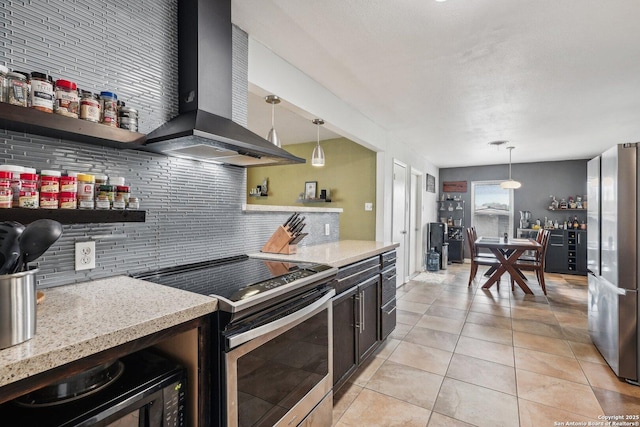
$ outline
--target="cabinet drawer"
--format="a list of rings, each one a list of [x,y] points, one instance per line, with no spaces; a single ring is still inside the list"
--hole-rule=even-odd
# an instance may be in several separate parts
[[[339,269],[337,279],[331,282],[330,285],[336,289],[336,294],[339,294],[353,286],[379,274],[380,266],[378,257],[375,257]]]
[[[389,266],[394,265],[395,265],[396,261],[396,251],[395,250],[381,254],[381,263],[382,269],[384,269]]]
[[[395,329],[396,323],[396,299],[394,298],[385,305],[381,307],[381,339],[383,340]]]
[[[382,271],[381,276],[381,304],[384,305],[396,296],[396,271],[395,267]]]

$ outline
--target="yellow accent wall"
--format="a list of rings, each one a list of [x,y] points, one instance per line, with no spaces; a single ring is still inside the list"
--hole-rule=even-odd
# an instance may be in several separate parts
[[[317,206],[342,208],[344,212],[339,215],[340,221],[340,240],[375,240],[376,153],[345,138],[339,138],[320,142],[324,150],[326,163],[324,167],[314,167],[310,165],[311,155],[317,142],[288,145],[283,147],[292,154],[307,160],[306,164],[264,167],[247,168],[247,203],[252,204],[287,206]],[[321,189],[329,189],[332,202],[320,205],[295,203],[299,196],[304,191],[305,181],[317,181],[317,192],[319,197]],[[249,189],[262,184],[264,178],[268,178],[268,198],[255,198],[249,196]],[[364,211],[365,203],[371,203],[375,206],[372,211]]]

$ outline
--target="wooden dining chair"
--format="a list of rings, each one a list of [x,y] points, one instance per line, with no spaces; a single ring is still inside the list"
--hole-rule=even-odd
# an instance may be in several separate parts
[[[499,261],[494,257],[486,257],[477,255],[477,248],[474,242],[477,240],[477,236],[474,235],[474,230],[471,228],[467,228],[466,231],[467,239],[469,243],[471,265],[470,270],[470,275],[469,279],[468,286],[470,286],[477,273],[479,265],[483,265],[495,267],[499,266]],[[499,290],[499,282],[497,285]]]
[[[515,263],[515,267],[519,270],[534,271],[537,279],[545,295],[547,295],[546,286],[544,278],[545,259],[550,237],[550,230],[542,230],[539,234],[541,237],[540,241],[541,247],[536,253],[534,259],[531,260],[527,259],[520,259]],[[511,277],[511,282],[512,292],[514,289],[514,279]]]

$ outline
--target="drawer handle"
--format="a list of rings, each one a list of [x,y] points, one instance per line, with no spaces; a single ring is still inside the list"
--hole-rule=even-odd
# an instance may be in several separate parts
[[[397,276],[397,274],[394,274],[390,276],[384,279],[384,280],[388,280],[389,281],[396,278]]]
[[[385,311],[385,314],[389,315],[393,313],[395,310],[396,312],[397,306],[395,306],[389,311]]]

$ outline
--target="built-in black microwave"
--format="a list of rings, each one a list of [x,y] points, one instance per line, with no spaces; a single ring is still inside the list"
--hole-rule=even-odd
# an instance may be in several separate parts
[[[186,369],[160,354],[147,350],[143,350],[75,376],[35,391],[0,405],[0,420],[11,420],[11,426],[30,427],[77,427],[82,426],[115,427],[182,427],[186,425]]]

